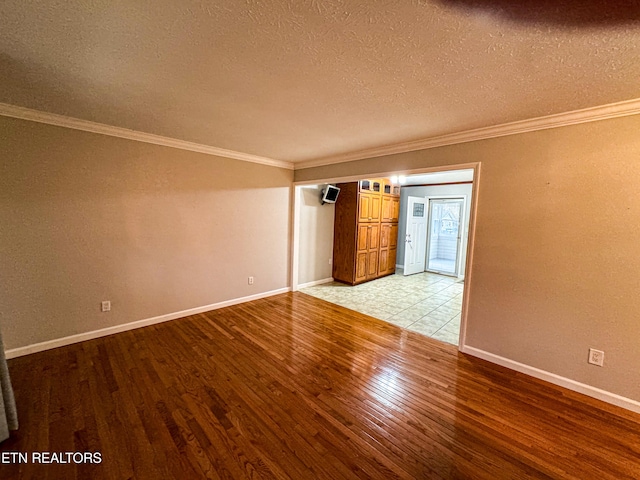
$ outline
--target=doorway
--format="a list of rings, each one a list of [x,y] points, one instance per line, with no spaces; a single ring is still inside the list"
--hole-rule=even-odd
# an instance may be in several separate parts
[[[479,167],[476,163],[443,170],[428,169],[408,173],[400,190],[401,204],[398,231],[396,274],[354,286],[337,283],[324,272],[310,278],[302,277],[306,263],[328,266],[333,262],[317,249],[317,241],[310,241],[301,229],[305,223],[301,217],[309,216],[310,221],[313,212],[309,212],[300,204],[299,195],[295,194],[292,266],[292,290],[303,289],[304,293],[315,296],[433,338],[460,346],[464,344],[466,299],[468,290],[462,282],[469,269],[466,265],[466,252],[471,250],[473,235],[474,201],[477,184],[474,180]],[[427,245],[428,221],[431,199],[452,199],[464,198],[461,231],[461,243],[458,254],[457,276],[440,274],[427,271]],[[416,244],[422,244],[422,259],[418,251],[411,262],[421,269],[414,275],[403,275],[409,201],[408,197],[416,197],[411,208],[413,219],[422,218],[422,227],[416,227],[410,239],[420,239]],[[361,176],[324,179],[325,183],[358,182]],[[314,229],[329,244],[335,232],[330,229]],[[324,185],[301,182],[295,186],[295,191],[315,185],[315,189],[321,189]],[[315,208],[331,209],[330,205]],[[392,177],[392,173],[377,175]]]
[[[462,230],[462,223],[464,212],[464,198],[452,198],[450,199],[429,199],[429,205],[427,239],[427,250],[425,271],[452,276],[458,276],[460,263]]]
[[[462,192],[466,190],[471,193],[471,184],[454,186],[460,193],[454,192],[442,195],[434,195],[432,190],[455,189],[451,187],[427,187],[431,193],[426,193],[424,188],[406,187],[411,192],[406,197],[407,208],[403,209],[400,222],[405,236],[401,251],[405,262],[402,266],[404,276],[427,272],[454,277],[461,281],[464,277],[466,258],[468,227],[468,195]],[[425,195],[424,197],[413,196],[413,192]]]

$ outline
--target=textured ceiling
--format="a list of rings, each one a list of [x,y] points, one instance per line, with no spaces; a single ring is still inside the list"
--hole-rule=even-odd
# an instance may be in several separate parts
[[[458,0],[373,1],[359,0],[218,0],[214,2],[182,0],[85,0],[3,0],[0,4],[0,102],[12,104],[252,154],[295,162],[621,101],[640,97],[640,0],[616,1]]]

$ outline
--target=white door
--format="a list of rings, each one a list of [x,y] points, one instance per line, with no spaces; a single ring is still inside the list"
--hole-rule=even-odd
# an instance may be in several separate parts
[[[404,275],[409,275],[425,271],[426,243],[426,237],[427,217],[425,208],[426,198],[408,196],[407,219],[405,237]]]
[[[426,264],[427,271],[448,275],[457,276],[461,247],[463,203],[463,199],[430,199],[429,206],[428,247],[428,254]]]

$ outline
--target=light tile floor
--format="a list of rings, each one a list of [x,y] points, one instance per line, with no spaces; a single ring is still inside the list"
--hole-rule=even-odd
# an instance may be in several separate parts
[[[354,286],[333,282],[299,290],[302,292],[391,323],[445,342],[457,345],[459,337],[463,284],[451,277],[425,272],[425,273],[406,276],[399,274],[392,275],[373,281]]]

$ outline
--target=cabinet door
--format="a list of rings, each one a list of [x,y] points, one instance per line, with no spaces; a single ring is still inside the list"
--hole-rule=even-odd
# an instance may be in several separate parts
[[[358,252],[356,255],[356,265],[355,278],[355,282],[358,282],[367,279],[367,266],[368,252],[364,252]]]
[[[382,180],[383,186],[382,193],[386,195],[390,195],[393,194],[393,184],[392,184],[390,179],[386,178]]]
[[[369,239],[368,246],[369,250],[377,249],[379,248],[380,228],[380,224],[373,224],[369,226]]]
[[[389,236],[389,247],[393,248],[397,248],[398,234],[398,225],[396,224],[392,224],[388,226],[390,231]]]
[[[369,221],[378,222],[380,221],[381,212],[382,196],[371,196],[370,210],[369,217]]]
[[[391,224],[380,224],[380,248],[383,249],[388,248],[390,245],[391,238],[390,238],[392,226]]]
[[[390,222],[392,218],[393,212],[393,203],[394,197],[382,196],[382,203],[381,222]]]
[[[359,224],[357,231],[357,251],[367,251],[369,248],[369,237],[370,233],[369,225],[365,224]]]
[[[367,273],[366,278],[373,278],[377,277],[378,259],[378,250],[374,250],[367,253]]]
[[[400,203],[400,199],[397,197],[393,197],[389,199],[391,200],[390,214],[390,221],[394,222],[398,222],[399,216]]]
[[[361,180],[359,183],[359,192],[367,191],[371,191],[371,184],[370,180]]]
[[[395,272],[396,264],[396,259],[397,249],[393,248],[389,250],[387,264],[388,268],[387,269],[388,272],[391,273]]]
[[[369,194],[364,193],[360,193],[358,197],[358,212],[359,222],[368,222],[372,220],[372,214],[371,216],[372,208],[372,201],[373,197]]]
[[[388,178],[384,179],[382,179],[383,187],[382,193],[388,195],[400,196],[400,185],[394,184],[390,181],[392,180]]]
[[[383,275],[387,274],[389,270],[388,265],[389,254],[389,250],[384,249],[379,251],[378,273],[379,275]]]

